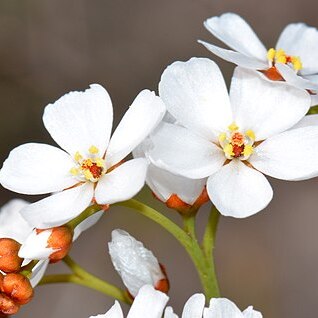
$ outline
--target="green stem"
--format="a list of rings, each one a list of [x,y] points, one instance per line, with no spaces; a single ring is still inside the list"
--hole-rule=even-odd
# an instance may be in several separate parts
[[[42,278],[40,285],[50,284],[57,283],[65,283],[70,282],[79,285],[84,286],[89,288],[100,292],[108,296],[110,296],[120,301],[130,304],[131,302],[126,292],[113,285],[106,282],[88,272],[76,263],[67,255],[63,260],[68,267],[72,270],[73,274],[69,274],[49,275]]]
[[[191,238],[196,238],[195,227],[195,214],[193,214],[188,216],[186,215],[182,215],[183,220],[184,230]]]
[[[131,199],[127,201],[118,203],[115,205],[131,208],[154,221],[160,225],[176,238],[185,249],[191,258],[198,272],[205,294],[207,298],[219,297],[219,291],[216,277],[214,269],[211,264],[206,258],[204,253],[197,241],[195,235],[195,220],[189,217],[185,222],[186,228],[186,232],[168,218],[163,215],[154,209],[136,200]]]
[[[68,226],[74,230],[76,226],[83,222],[85,220],[89,217],[98,212],[102,210],[102,208],[100,205],[96,204],[86,208],[81,214],[67,223]]]
[[[207,259],[211,260],[213,257],[213,250],[215,246],[215,244],[216,232],[220,215],[220,214],[217,209],[213,206],[212,206],[209,217],[208,221],[203,238],[202,247]]]

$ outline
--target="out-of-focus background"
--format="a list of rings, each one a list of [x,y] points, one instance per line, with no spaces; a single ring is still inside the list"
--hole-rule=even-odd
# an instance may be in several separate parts
[[[231,11],[239,13],[249,21],[268,48],[273,46],[285,24],[301,21],[318,27],[317,13],[318,5],[316,0],[269,0],[265,1],[247,0],[90,0],[64,1],[35,0],[31,1],[1,0],[0,5],[0,130],[0,161],[4,160],[12,148],[22,143],[33,141],[53,143],[42,124],[41,118],[44,106],[69,91],[85,89],[91,83],[99,83],[106,87],[112,98],[117,122],[139,91],[145,88],[156,90],[161,73],[167,65],[176,60],[186,60],[193,56],[208,56],[218,62],[229,81],[234,66],[216,58],[197,43],[196,39],[204,39],[218,43],[203,27],[202,23],[208,17]],[[251,304],[269,318],[309,318],[317,316],[318,283],[318,230],[318,194],[317,180],[302,182],[285,182],[271,180],[275,193],[274,199],[268,208],[255,216],[242,220],[222,218],[220,223],[215,254],[222,295],[235,301],[241,309]],[[152,250],[166,267],[171,281],[170,304],[180,313],[183,304],[189,296],[201,289],[192,263],[172,237],[155,224],[132,211],[112,207],[96,226],[85,233],[75,244],[71,254],[82,265],[103,278],[118,284],[122,284],[110,264],[107,247],[112,228],[121,228],[127,230]],[[37,287],[34,300],[22,309],[17,317],[69,317],[86,318],[92,314],[103,313],[111,306],[113,300],[85,288],[69,285]],[[17,195],[1,188],[0,199],[2,204]],[[209,205],[200,212],[199,223],[200,231],[206,219]],[[65,272],[63,265],[53,265],[50,272]],[[147,200],[152,204],[160,206],[146,191]],[[176,220],[178,216],[172,211],[165,212]]]

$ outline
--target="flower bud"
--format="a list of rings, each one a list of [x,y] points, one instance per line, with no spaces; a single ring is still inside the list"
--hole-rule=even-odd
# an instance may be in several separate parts
[[[12,315],[16,314],[19,310],[20,306],[7,296],[3,294],[0,294],[0,317],[6,317],[6,315]]]
[[[15,272],[19,271],[23,260],[18,256],[18,253],[21,246],[18,242],[10,238],[1,238],[0,241],[0,270],[6,273]]]
[[[169,288],[169,282],[164,269],[158,262],[158,261],[151,251],[145,248],[142,243],[138,241],[123,230],[114,230],[112,233],[112,240],[109,244],[109,251],[114,267],[121,277],[131,296],[135,297],[141,287],[147,284],[153,286],[157,289],[163,292],[168,292]]]
[[[22,305],[27,303],[32,299],[33,295],[33,289],[30,283],[29,279],[28,279],[24,276],[22,274],[16,273],[12,273],[5,275],[2,280],[1,288],[1,292],[7,296],[17,304]]]
[[[73,237],[73,231],[69,227],[65,226],[61,226],[53,228],[45,229],[36,229],[30,234],[26,240],[22,245],[19,252],[19,256],[26,259],[32,260],[41,260],[50,259],[51,264],[59,261],[65,257],[70,249]]]
[[[69,227],[65,226],[61,226],[52,229],[52,232],[47,242],[48,243],[47,247],[57,251],[51,254],[49,258],[50,258],[50,263],[55,263],[63,259],[68,253],[71,247],[73,236],[73,232]]]

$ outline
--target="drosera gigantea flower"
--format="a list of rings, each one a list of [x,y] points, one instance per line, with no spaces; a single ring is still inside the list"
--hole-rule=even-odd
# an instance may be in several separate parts
[[[122,119],[116,130],[110,139],[113,116],[112,103],[106,90],[101,85],[93,84],[85,92],[72,92],[63,96],[53,104],[46,106],[43,117],[44,125],[54,140],[62,149],[48,145],[36,143],[24,144],[11,151],[0,172],[0,181],[3,186],[15,192],[26,194],[42,194],[53,193],[52,195],[28,206],[22,212],[25,219],[36,228],[43,229],[63,225],[77,216],[93,202],[104,205],[126,200],[134,196],[144,185],[148,163],[144,158],[133,159],[123,162],[124,158],[158,125],[165,113],[165,107],[161,99],[149,90],[143,90],[136,98]]]
[[[223,42],[233,50],[224,49],[204,41],[199,40],[207,49],[216,55],[239,66],[247,68],[261,71],[270,79],[276,81],[284,80],[297,87],[310,91],[312,99],[312,106],[318,103],[317,91],[318,93],[318,64],[314,54],[318,49],[318,30],[303,23],[292,23],[286,26],[281,34],[275,47],[266,49],[248,23],[241,17],[234,13],[225,13],[220,16],[211,17],[204,22],[206,29]]]
[[[180,125],[164,123],[149,137],[152,143],[147,152],[147,156],[154,165],[185,177],[194,179],[207,178],[207,191],[212,202],[222,215],[243,218],[254,214],[265,208],[272,199],[273,191],[264,174],[283,180],[299,180],[312,178],[318,175],[318,148],[315,142],[318,137],[318,127],[310,126],[292,129],[306,114],[310,106],[310,97],[308,93],[285,82],[272,82],[259,72],[237,67],[233,76],[229,96],[220,70],[215,63],[206,58],[193,58],[186,62],[175,62],[164,71],[159,87],[159,93],[166,105],[167,109]]]

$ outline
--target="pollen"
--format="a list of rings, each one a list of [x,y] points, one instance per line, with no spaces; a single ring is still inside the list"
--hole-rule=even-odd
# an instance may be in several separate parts
[[[302,63],[300,58],[301,57],[288,55],[284,50],[280,49],[276,50],[272,48],[268,50],[267,54],[267,58],[270,63],[271,61],[272,66],[270,67],[275,67],[275,63],[279,63],[286,64],[292,66],[295,71],[299,71],[303,68]]]
[[[232,124],[228,126],[228,129],[231,131],[235,131],[239,129],[239,128],[234,121]]]
[[[86,181],[97,182],[106,172],[106,167],[105,160],[99,156],[99,151],[97,147],[91,146],[88,150],[88,156],[86,159],[80,152],[76,152],[74,159],[77,165],[70,169],[70,173],[81,181]]]
[[[92,145],[89,149],[89,153],[92,154],[98,154],[99,152],[98,148],[96,146]]]
[[[233,123],[228,128],[228,132],[224,132],[219,135],[219,141],[220,145],[223,149],[226,158],[230,160],[233,159],[246,160],[252,155],[254,151],[255,133],[251,130],[246,130],[245,133],[239,131],[238,126]]]

